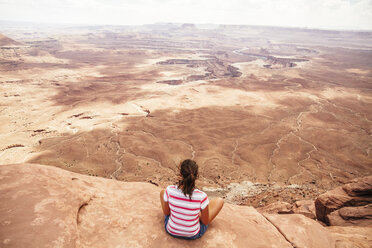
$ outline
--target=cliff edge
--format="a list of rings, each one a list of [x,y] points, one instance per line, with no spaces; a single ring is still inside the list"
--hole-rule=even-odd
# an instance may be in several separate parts
[[[261,214],[251,207],[226,204],[219,215],[210,226],[206,234],[200,239],[194,241],[180,240],[167,235],[164,230],[164,219],[159,202],[159,196],[160,188],[148,183],[132,182],[125,182],[86,176],[43,165],[29,164],[0,165],[0,241],[1,247],[181,247],[257,247],[312,247],[316,248],[329,247],[335,247],[335,241],[329,230],[314,220],[298,214],[285,215],[271,214]]]

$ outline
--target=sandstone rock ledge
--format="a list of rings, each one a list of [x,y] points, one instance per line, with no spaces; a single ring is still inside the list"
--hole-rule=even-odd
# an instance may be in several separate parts
[[[130,183],[86,176],[47,166],[31,164],[15,164],[13,165],[0,165],[0,247],[7,247],[252,247],[271,248],[290,247],[312,247],[316,248],[329,247],[334,247],[334,241],[329,231],[318,223],[302,215],[292,215],[260,214],[254,208],[227,204],[202,238],[194,241],[179,240],[171,237],[165,233],[163,219],[159,203],[159,188],[151,184],[135,182]]]
[[[336,188],[321,195],[315,200],[316,213],[317,219],[324,222],[328,225],[335,226],[351,226],[372,227],[372,176],[369,176],[361,178],[356,178],[349,183]]]

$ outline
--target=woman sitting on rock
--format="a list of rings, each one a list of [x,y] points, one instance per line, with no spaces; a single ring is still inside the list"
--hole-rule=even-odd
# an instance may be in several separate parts
[[[163,212],[165,216],[165,229],[167,233],[174,237],[186,239],[196,239],[201,237],[206,231],[210,222],[218,215],[224,204],[223,199],[219,198],[213,199],[209,201],[207,194],[195,188],[195,181],[198,177],[198,166],[194,160],[186,159],[180,165],[180,174],[181,178],[178,183],[178,185],[169,185],[166,189],[161,191],[160,198]]]

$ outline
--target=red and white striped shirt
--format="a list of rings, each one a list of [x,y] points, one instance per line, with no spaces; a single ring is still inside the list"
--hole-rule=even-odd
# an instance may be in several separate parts
[[[163,196],[165,202],[168,202],[170,209],[170,215],[169,220],[167,224],[167,231],[171,234],[179,236],[191,237],[199,233],[200,228],[199,219],[198,215],[200,211],[204,209],[208,206],[209,202],[207,194],[199,190],[195,189],[192,194],[191,201],[189,195],[185,196],[181,189],[173,185],[167,186],[167,188]]]

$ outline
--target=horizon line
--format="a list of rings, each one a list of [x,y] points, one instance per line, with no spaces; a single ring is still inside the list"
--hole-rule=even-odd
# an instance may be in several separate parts
[[[77,27],[82,26],[88,27],[107,26],[140,26],[166,24],[170,25],[171,24],[181,25],[185,24],[202,25],[230,26],[264,27],[268,28],[272,27],[273,28],[298,29],[311,30],[332,31],[347,32],[372,32],[372,29],[365,29],[361,28],[357,29],[347,28],[332,28],[322,27],[300,26],[283,26],[277,25],[255,24],[244,24],[210,23],[203,23],[181,22],[160,22],[146,23],[138,24],[140,23],[132,24],[112,24],[108,23],[104,24],[98,23],[93,24],[91,23],[80,23],[58,22],[31,21],[23,20],[18,21],[12,20],[8,20],[0,19],[0,24],[3,22],[15,23],[24,24],[35,24],[65,26],[73,26]]]

